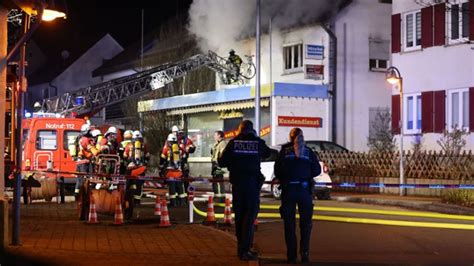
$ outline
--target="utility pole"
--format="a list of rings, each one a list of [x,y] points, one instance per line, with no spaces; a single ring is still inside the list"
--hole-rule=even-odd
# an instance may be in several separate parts
[[[260,80],[260,49],[260,12],[261,0],[257,0],[256,27],[256,75],[255,98],[255,129],[257,133],[258,136],[260,136],[260,85],[261,87]]]
[[[4,191],[5,185],[4,180],[5,168],[4,170],[5,164],[4,156],[5,150],[5,133],[6,91],[7,83],[6,85],[7,62],[7,46],[8,42],[7,38],[7,22],[8,10],[4,7],[0,5],[0,178],[0,198],[4,198]]]
[[[7,22],[8,10],[0,4],[0,250],[8,245],[8,202],[4,200],[4,193],[5,185],[4,181],[5,171],[5,161],[4,157],[5,149],[5,123],[6,89],[7,57],[7,47],[8,43],[7,34]]]

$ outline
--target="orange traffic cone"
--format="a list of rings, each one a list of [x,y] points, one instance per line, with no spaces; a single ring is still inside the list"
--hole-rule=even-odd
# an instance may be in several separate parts
[[[124,219],[123,214],[122,207],[120,203],[120,201],[117,197],[116,201],[115,212],[114,221],[114,225],[122,225],[124,223]]]
[[[214,225],[216,222],[215,215],[214,211],[213,198],[212,196],[209,196],[208,203],[207,216],[205,221],[204,222],[205,225]]]
[[[231,225],[232,223],[232,213],[230,203],[230,199],[226,197],[225,202],[224,220],[224,224],[227,225]]]
[[[161,203],[160,196],[157,196],[156,199],[155,206],[154,215],[159,216],[161,215]]]
[[[168,210],[166,202],[166,200],[164,199],[161,204],[163,206],[162,211],[162,213],[159,226],[161,228],[170,227],[171,225]]]
[[[93,196],[91,194],[90,198],[90,202],[89,215],[88,224],[98,224],[98,217],[97,215],[95,201]]]

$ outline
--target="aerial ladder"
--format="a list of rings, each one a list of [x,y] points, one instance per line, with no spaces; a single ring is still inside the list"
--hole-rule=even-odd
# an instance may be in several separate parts
[[[54,97],[43,100],[42,107],[42,111],[46,113],[54,113],[64,115],[68,115],[75,113],[77,117],[91,116],[103,108],[123,101],[129,97],[142,95],[153,90],[161,88],[179,78],[184,76],[188,73],[203,67],[206,67],[216,72],[223,83],[227,84],[232,83],[244,83],[255,75],[255,65],[253,64],[251,56],[246,56],[247,60],[241,66],[240,71],[237,70],[234,65],[225,58],[218,56],[215,52],[210,51],[206,54],[198,54],[184,60],[174,63],[168,63],[127,76],[126,76],[83,88]]]

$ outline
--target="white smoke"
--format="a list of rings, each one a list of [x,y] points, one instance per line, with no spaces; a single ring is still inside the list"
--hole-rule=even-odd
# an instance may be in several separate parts
[[[194,0],[189,11],[189,23],[188,28],[191,33],[195,34],[199,43],[200,47],[203,51],[212,50],[222,53],[231,48],[237,49],[237,52],[244,47],[236,47],[239,39],[250,37],[255,35],[256,10],[256,0]],[[272,19],[272,26],[274,31],[290,28],[295,26],[318,22],[330,18],[337,10],[340,5],[348,0],[262,0],[261,5],[261,28],[263,32],[267,32],[270,16]]]

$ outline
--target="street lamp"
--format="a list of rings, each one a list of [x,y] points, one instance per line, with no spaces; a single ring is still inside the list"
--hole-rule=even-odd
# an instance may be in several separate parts
[[[405,189],[401,187],[404,183],[404,176],[403,153],[403,139],[404,133],[403,128],[403,79],[401,75],[399,70],[395,67],[392,66],[387,69],[386,74],[386,81],[392,85],[398,85],[398,89],[400,94],[400,119],[399,123],[400,131],[400,170],[399,168],[400,173],[399,177],[400,179],[399,184],[400,182],[400,196],[405,196]]]

